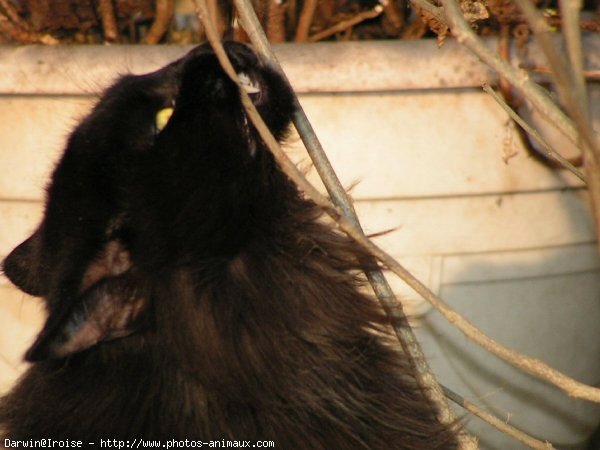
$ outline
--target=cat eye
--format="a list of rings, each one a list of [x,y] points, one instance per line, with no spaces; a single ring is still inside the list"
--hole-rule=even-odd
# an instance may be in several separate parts
[[[159,132],[165,127],[169,120],[173,112],[173,107],[168,107],[162,109],[158,111],[155,117],[155,125],[157,132]]]

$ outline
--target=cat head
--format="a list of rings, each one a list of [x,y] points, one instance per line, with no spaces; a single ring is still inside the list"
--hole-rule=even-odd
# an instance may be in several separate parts
[[[143,75],[126,75],[106,90],[92,111],[74,130],[48,185],[44,217],[37,230],[6,257],[2,265],[5,276],[24,292],[44,298],[48,312],[47,322],[25,357],[31,361],[61,358],[89,349],[100,343],[128,336],[138,330],[148,312],[150,300],[144,279],[170,266],[194,263],[194,258],[233,257],[261,219],[255,218],[282,206],[287,184],[243,108],[237,85],[225,74],[211,48],[206,44],[194,49],[182,58],[157,71]],[[245,89],[273,134],[280,141],[285,137],[295,108],[293,94],[285,80],[246,45],[225,42],[225,49]]]

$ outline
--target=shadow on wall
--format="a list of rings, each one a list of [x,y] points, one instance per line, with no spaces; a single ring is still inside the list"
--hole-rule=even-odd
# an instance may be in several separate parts
[[[541,360],[579,381],[592,385],[600,385],[600,266],[594,242],[561,246],[475,254],[444,256],[444,271],[439,293],[444,300],[484,332],[501,343],[524,354]],[[542,440],[548,440],[560,448],[582,449],[586,440],[600,421],[600,405],[570,398],[560,390],[509,365],[472,343],[437,313],[431,312],[417,331],[433,369],[442,383],[509,423]],[[518,443],[475,418],[467,417],[467,427],[480,438],[482,449],[499,450],[520,448]],[[559,193],[566,218],[579,219],[572,209],[584,200],[573,192]]]

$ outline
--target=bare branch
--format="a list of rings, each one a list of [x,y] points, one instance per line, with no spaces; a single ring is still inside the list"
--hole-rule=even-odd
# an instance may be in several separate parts
[[[556,385],[571,396],[596,402],[600,402],[600,389],[580,383],[550,367],[542,361],[528,357],[505,347],[483,333],[463,317],[449,307],[423,284],[413,276],[399,263],[388,254],[365,237],[352,215],[341,208],[330,204],[328,199],[318,192],[304,177],[281,149],[268,130],[256,112],[254,106],[248,97],[242,91],[241,95],[244,100],[244,105],[248,104],[248,113],[254,124],[288,176],[293,179],[308,196],[325,209],[337,222],[338,226],[402,279],[414,290],[430,303],[451,323],[461,330],[466,336],[492,353],[524,371]],[[236,0],[236,7],[238,2],[242,4],[243,0]],[[351,206],[346,205],[346,209],[352,210]],[[315,160],[315,166],[319,165]],[[248,32],[252,35],[249,28]]]
[[[535,358],[528,357],[508,348],[488,336],[451,308],[421,282],[413,276],[399,263],[387,253],[363,236],[343,217],[337,220],[340,228],[353,238],[376,257],[388,268],[397,275],[426,300],[452,324],[475,343],[512,365],[528,373],[557,386],[570,396],[594,402],[600,403],[600,388],[593,387],[579,382],[552,368],[542,361]]]
[[[464,408],[482,420],[493,426],[500,431],[506,434],[530,448],[540,450],[544,450],[555,449],[550,442],[543,442],[528,435],[505,422],[499,419],[495,416],[481,409],[474,404],[463,398],[444,386],[442,386],[445,394],[448,398]]]
[[[557,91],[566,109],[576,124],[572,141],[582,149],[587,181],[594,217],[596,236],[600,236],[600,148],[596,134],[590,124],[585,91],[585,82],[583,78],[583,64],[581,50],[574,48],[581,45],[579,36],[578,13],[574,11],[574,5],[566,5],[566,21],[569,55],[570,62],[561,55],[550,34],[548,26],[543,16],[529,0],[514,0],[520,8],[537,39],[551,67]],[[598,251],[600,251],[600,239],[597,239]],[[575,70],[570,69],[572,63]]]
[[[376,5],[373,9],[361,12],[349,19],[342,21],[327,29],[317,33],[309,37],[308,40],[312,42],[318,41],[332,35],[346,30],[365,20],[377,17],[382,13],[384,9],[381,5]]]
[[[491,95],[494,99],[505,111],[516,122],[543,147],[547,154],[547,156],[554,160],[571,172],[580,179],[585,182],[585,176],[570,162],[562,156],[549,145],[537,131],[528,124],[487,84],[483,86],[484,91]]]
[[[448,307],[421,283],[413,277],[397,262],[365,237],[350,213],[350,219],[339,206],[332,206],[327,198],[318,192],[304,177],[281,149],[258,114],[249,97],[240,89],[242,101],[253,123],[287,175],[295,181],[303,191],[335,219],[339,227],[403,279],[417,292],[430,302],[452,323],[456,325],[467,336],[495,354],[528,372],[538,376],[557,385],[574,397],[585,398],[594,401],[600,401],[600,390],[579,383],[547,366],[542,362],[535,359],[526,357],[504,347],[483,334],[474,326]],[[213,35],[208,34],[210,40],[226,71],[239,86],[235,72],[231,66],[224,51],[213,30]],[[469,436],[463,433],[461,443],[463,448],[476,448],[478,444]],[[204,0],[197,0],[200,15],[206,19],[201,5]],[[539,442],[527,437],[531,444],[539,445]],[[552,448],[548,443],[543,446],[534,448]],[[251,27],[257,25],[250,25],[247,30],[252,38]],[[258,45],[268,47],[267,43],[263,42]],[[347,210],[353,211],[351,206],[346,205]],[[486,417],[485,413],[478,414]],[[267,53],[272,51],[267,48]],[[400,307],[399,312],[403,315]]]
[[[329,200],[317,191],[298,170],[281,149],[260,117],[246,93],[241,88],[241,97],[251,120],[287,175],[298,184],[301,189],[335,219],[344,222],[367,242],[350,201],[335,174],[318,140],[299,103],[295,98],[297,109],[294,122],[329,192],[337,206],[332,206]],[[384,309],[390,318],[392,325],[407,356],[415,366],[417,374],[417,380],[425,393],[438,408],[441,423],[454,427],[457,422],[454,414],[446,401],[439,385],[434,377],[407,321],[403,311],[381,271],[366,273]],[[272,51],[251,6],[247,0],[234,0],[242,23],[256,48],[276,66],[282,75],[288,81]],[[462,429],[458,437],[463,449],[477,449],[477,442]],[[218,40],[213,36],[210,41],[214,47],[221,47],[222,58],[227,59]],[[236,79],[235,73],[232,68],[228,72]],[[203,0],[195,0],[199,7]]]
[[[156,0],[156,7],[155,20],[147,34],[143,40],[143,44],[157,44],[162,38],[168,30],[172,20],[174,12],[174,7],[173,0]]]
[[[576,100],[581,107],[586,117],[586,120],[589,124],[589,115],[587,94],[585,84],[581,36],[579,14],[582,4],[581,0],[560,0],[561,15],[563,24],[562,28],[567,45],[567,50],[572,76],[572,81],[575,85],[575,89]]]
[[[117,40],[118,36],[118,32],[116,19],[114,9],[111,0],[99,0],[98,8],[101,19],[103,30],[104,37],[105,41],[109,42],[113,42]]]
[[[577,146],[578,140],[578,134],[572,121],[554,104],[547,91],[532,81],[526,71],[514,68],[505,61],[503,61],[482,42],[473,32],[463,16],[455,0],[441,0],[444,5],[448,23],[456,40],[470,50],[484,62],[506,79],[527,98],[532,102],[533,106],[545,116],[555,126]]]
[[[583,74],[586,81],[600,81],[600,70],[583,70]],[[536,66],[532,67],[528,67],[529,71],[543,74],[551,74],[552,72],[550,68],[542,66]]]
[[[294,42],[303,42],[307,40],[315,11],[317,6],[317,0],[305,0],[301,14],[299,19],[295,37]]]
[[[343,204],[343,208],[331,205],[330,201],[311,185],[283,151],[266,126],[245,91],[240,89],[242,100],[250,118],[265,142],[274,155],[284,171],[304,192],[335,219],[340,219],[344,213],[353,218],[351,227],[364,237],[353,209],[347,196],[335,174],[305,116],[303,120],[305,127],[309,127],[311,131],[299,132],[304,138],[311,135],[311,149],[319,145],[321,155],[318,160],[321,176],[327,179],[330,191],[337,202]],[[457,422],[444,397],[440,387],[431,372],[410,328],[401,307],[382,274],[382,272],[367,274],[374,287],[376,293],[390,317],[395,330],[405,351],[412,360],[421,376],[419,382],[428,396],[436,395],[432,400],[439,408],[442,423],[452,425]],[[278,65],[251,6],[243,1],[235,1],[242,24],[251,38],[262,42],[254,43],[261,53],[274,57],[271,61]],[[220,43],[216,37],[210,35],[211,24],[206,23],[209,39],[222,63],[229,76],[240,85],[235,72],[228,61]],[[203,0],[195,0],[200,13],[201,19],[206,20],[206,10]],[[478,448],[474,445],[465,445],[465,448]],[[466,435],[462,435],[463,441],[467,441]],[[299,112],[302,110],[298,102]]]

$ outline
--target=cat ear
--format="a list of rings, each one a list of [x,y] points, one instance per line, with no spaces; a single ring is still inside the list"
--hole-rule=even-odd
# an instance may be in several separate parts
[[[101,342],[125,337],[135,332],[140,327],[139,319],[147,304],[147,296],[142,294],[139,280],[129,272],[119,276],[106,278],[98,282],[77,299],[72,307],[61,314],[52,312],[37,339],[25,355],[25,359],[30,362],[51,359],[62,358],[90,348]]]
[[[46,283],[42,279],[43,272],[40,268],[41,264],[40,246],[41,234],[39,229],[18,246],[6,257],[2,263],[2,271],[11,282],[20,289],[28,294],[35,296],[42,296],[46,294],[47,288]]]
[[[136,331],[139,326],[139,319],[146,306],[148,296],[144,294],[143,284],[132,268],[128,253],[120,242],[115,240],[108,242],[101,253],[87,266],[81,281],[78,296],[71,301],[63,298],[51,303],[57,304],[51,310],[47,322],[34,343],[25,355],[25,359],[29,361],[62,358],[87,349],[98,343],[127,336]]]

